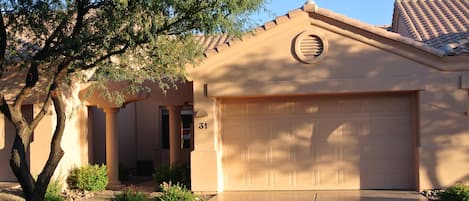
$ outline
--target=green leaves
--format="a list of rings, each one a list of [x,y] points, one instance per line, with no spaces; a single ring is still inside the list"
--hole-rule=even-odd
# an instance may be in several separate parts
[[[8,48],[8,57],[17,59],[13,63],[23,63],[27,66],[33,62],[39,63],[42,71],[50,75],[58,74],[58,65],[63,62],[70,63],[67,67],[68,74],[61,77],[62,81],[71,80],[67,77],[89,69],[95,69],[96,73],[93,77],[93,81],[101,82],[126,80],[133,85],[128,90],[144,89],[138,86],[145,81],[157,82],[164,91],[179,82],[184,81],[186,74],[185,69],[186,65],[197,64],[203,55],[203,47],[196,41],[194,34],[214,34],[229,33],[233,35],[240,35],[244,30],[247,14],[255,11],[261,7],[265,0],[32,0],[1,0],[2,11],[10,21],[8,29],[9,35]]]
[[[105,165],[89,165],[78,168],[75,168],[71,170],[67,179],[67,183],[71,189],[75,189],[91,191],[100,191],[104,190],[108,183],[107,170]]]

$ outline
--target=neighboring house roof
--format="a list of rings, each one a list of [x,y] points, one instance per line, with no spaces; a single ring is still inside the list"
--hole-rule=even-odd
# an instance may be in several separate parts
[[[396,0],[395,5],[394,16],[392,30],[403,35],[425,43],[435,48],[445,51],[447,55],[458,55],[464,53],[469,53],[469,0]]]

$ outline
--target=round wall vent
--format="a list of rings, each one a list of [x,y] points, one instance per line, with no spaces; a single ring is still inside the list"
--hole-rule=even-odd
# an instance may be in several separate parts
[[[326,53],[327,44],[326,42],[320,34],[312,31],[306,31],[298,35],[295,41],[295,53],[298,59],[303,62],[306,63],[314,63],[318,62],[321,57],[324,56],[325,51]]]

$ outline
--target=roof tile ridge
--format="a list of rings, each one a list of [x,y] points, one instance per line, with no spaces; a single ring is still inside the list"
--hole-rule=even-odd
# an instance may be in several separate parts
[[[434,6],[434,1],[429,1],[428,4],[425,4],[425,8],[430,16],[430,20],[431,20],[433,24],[437,24],[434,26],[436,26],[438,34],[447,34],[451,32],[449,30],[441,20],[437,20],[440,18],[436,12],[438,12]],[[437,28],[440,27],[442,28]]]
[[[399,14],[400,18],[403,18],[405,25],[406,25],[410,35],[416,40],[418,40],[422,41],[422,37],[420,36],[415,28],[415,27],[406,10],[402,4],[402,2],[405,0],[397,0],[395,3],[395,7],[396,7],[398,11],[398,16]]]
[[[455,20],[456,21],[452,22],[458,25],[456,29],[459,31],[467,31],[467,28],[464,30],[465,25],[461,22],[466,20],[466,24],[468,19],[467,14],[469,13],[462,13],[460,5],[456,5],[458,1],[459,0],[454,0],[456,1],[445,1],[446,7],[450,10],[452,15],[454,15]]]
[[[430,39],[435,37],[439,35],[440,30],[436,27],[435,27],[438,22],[434,21],[434,18],[430,17],[433,14],[430,9],[428,4],[423,1],[416,1],[416,9],[415,7],[416,12],[420,15],[421,20],[420,20],[424,27],[424,29],[426,33],[425,34],[429,36]]]
[[[436,48],[430,46],[420,41],[402,35],[398,33],[391,32],[374,26],[360,21],[355,19],[344,16],[345,15],[338,14],[327,9],[319,8],[314,12],[320,15],[336,20],[340,22],[348,24],[365,31],[385,38],[403,43],[424,51],[441,57],[445,55],[443,51]],[[313,12],[312,10],[308,12]]]
[[[404,16],[408,18],[408,21],[406,21],[407,27],[408,25],[409,30],[413,30],[417,37],[414,39],[421,41],[428,39],[430,36],[426,34],[425,27],[418,23],[420,21],[421,15],[414,12],[415,10],[417,13],[416,5],[413,4],[417,1],[406,1],[406,6],[403,5],[405,4],[401,4],[403,10],[401,11],[405,12],[405,16],[403,13]],[[410,19],[412,18],[416,19],[414,20]]]
[[[430,7],[432,10],[432,15],[433,15],[438,19],[437,22],[444,30],[445,35],[446,34],[451,33],[457,31],[454,27],[449,25],[451,22],[446,18],[444,13],[435,2],[436,1],[429,1]],[[441,22],[444,21],[444,23]]]
[[[208,58],[223,51],[240,43],[247,40],[252,37],[267,31],[271,30],[279,25],[284,23],[300,15],[305,12],[303,8],[298,8],[290,11],[286,14],[278,16],[273,20],[269,21],[258,27],[253,29],[253,30],[242,35],[240,38],[236,37],[225,42],[217,45],[215,47],[207,49],[204,53],[204,56]]]

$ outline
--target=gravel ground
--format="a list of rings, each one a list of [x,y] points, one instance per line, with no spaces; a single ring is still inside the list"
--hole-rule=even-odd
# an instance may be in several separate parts
[[[150,182],[144,182],[136,184],[128,185],[124,185],[119,189],[114,191],[112,190],[108,190],[100,192],[91,193],[87,192],[78,192],[66,190],[63,192],[64,197],[70,198],[66,201],[111,201],[115,195],[122,192],[122,190],[130,189],[132,191],[137,191],[142,192],[150,197],[158,197],[162,192],[153,192],[153,181]],[[0,183],[0,201],[25,201],[22,195],[21,187],[15,183]],[[204,200],[208,200],[215,196],[212,194],[204,194],[199,196]]]

